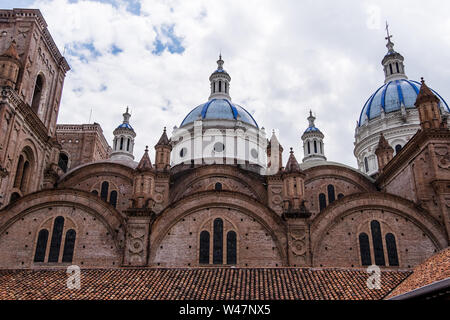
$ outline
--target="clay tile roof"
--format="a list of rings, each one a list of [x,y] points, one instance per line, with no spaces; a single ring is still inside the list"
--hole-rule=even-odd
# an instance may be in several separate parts
[[[386,298],[390,298],[404,294],[416,289],[423,287],[442,280],[450,278],[450,248],[449,246],[431,257],[414,269],[412,274],[389,294]]]
[[[387,140],[385,138],[383,134],[384,133],[381,133],[378,145],[376,149],[376,151],[380,150],[393,149],[389,144]]]
[[[434,102],[439,103],[439,99],[430,89],[425,83],[424,79],[422,77],[421,81],[421,85],[419,93],[416,99],[415,106],[417,107],[421,104],[425,102]]]
[[[381,299],[409,275],[409,272],[383,271],[381,277],[381,290],[368,289],[367,280],[370,275],[365,270],[347,269],[287,268],[189,268],[183,269],[153,268],[131,269],[81,269],[81,288],[77,290],[69,290],[66,285],[67,274],[65,269],[53,270],[0,270],[0,299],[26,299],[30,300],[47,299],[78,299],[115,300],[130,299],[173,300],[177,299],[186,300],[276,300],[281,299],[298,300],[315,300],[319,299],[342,300],[370,300]]]
[[[162,135],[159,140],[157,144],[157,146],[160,145],[170,145],[170,141],[166,133],[166,129],[164,126],[164,130]]]
[[[20,60],[20,58],[17,52],[16,44],[15,40],[13,40],[8,48],[1,56],[10,58],[18,60]]]
[[[301,170],[297,160],[296,159],[294,155],[293,149],[291,147],[290,155],[288,161],[286,165],[285,170],[286,173],[301,172]]]
[[[148,154],[148,147],[147,145],[144,154],[139,163],[136,169],[142,171],[152,170],[152,166],[151,161]]]

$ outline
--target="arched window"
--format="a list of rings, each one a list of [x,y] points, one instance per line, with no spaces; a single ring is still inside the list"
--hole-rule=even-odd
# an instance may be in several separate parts
[[[371,259],[370,247],[369,238],[367,234],[362,232],[359,236],[360,253],[361,257],[361,262],[363,266],[368,266],[372,264]]]
[[[101,191],[100,196],[102,200],[107,201],[109,185],[110,184],[106,181],[104,181],[101,186]]]
[[[312,153],[311,152],[310,143],[310,141],[307,142],[308,154]]]
[[[395,147],[396,154],[399,153],[402,148],[403,147],[399,144],[398,143]]]
[[[393,74],[393,71],[392,64],[389,64],[390,72],[390,74]]]
[[[98,196],[98,191],[97,190],[93,190],[91,193],[97,196]]]
[[[33,95],[31,107],[35,113],[38,113],[40,103],[43,89],[44,83],[44,79],[42,75],[38,75],[36,79],[36,81]]]
[[[399,65],[397,61],[396,64],[396,70],[398,74],[400,72],[399,67]]]
[[[12,203],[16,201],[20,198],[20,194],[16,192],[14,192],[13,194],[12,192],[10,199],[10,203]]]
[[[223,220],[219,218],[218,218],[214,220],[213,227],[213,264],[222,264],[223,262]]]
[[[344,194],[340,193],[338,195],[338,199],[342,199],[344,196]]]
[[[371,222],[371,226],[372,240],[373,245],[375,260],[375,264],[378,266],[385,266],[385,260],[384,256],[382,239],[380,223],[378,221],[374,220]]]
[[[215,184],[215,190],[217,191],[221,191],[222,189],[222,184],[218,182]]]
[[[68,160],[69,160],[67,155],[63,153],[60,153],[59,156],[58,166],[61,168],[64,173],[67,172],[68,166]]]
[[[219,81],[219,92],[223,91],[222,90],[222,83],[223,82]]]
[[[314,140],[314,152],[317,153],[317,142],[318,141]]]
[[[227,264],[232,265],[232,264],[236,264],[237,259],[236,236],[236,232],[232,231],[229,231],[227,234]]]
[[[319,193],[319,203],[320,211],[324,210],[326,207],[326,198],[325,194],[321,193],[320,195]]]
[[[330,186],[329,184],[327,188],[328,194],[328,203],[330,204],[334,202],[335,200],[335,190],[334,186],[330,184]]]
[[[54,220],[53,230],[50,247],[48,262],[58,262],[61,243],[64,224],[64,218],[60,216],[59,216]]]
[[[23,168],[24,162],[24,156],[20,154],[17,166],[15,178],[14,183],[14,187],[18,188],[20,187],[20,183],[22,179]]]
[[[389,265],[392,266],[399,266],[398,256],[397,251],[395,236],[391,233],[387,233],[385,237],[386,241],[386,245],[388,257]]]
[[[66,232],[64,248],[63,253],[62,262],[72,262],[73,258],[74,249],[76,237],[76,233],[75,230],[71,229]]]
[[[44,262],[48,239],[49,234],[48,230],[44,229],[43,229],[39,231],[38,238],[35,253],[34,262]]]
[[[29,161],[25,161],[23,168],[23,171],[19,188],[22,192],[25,192],[27,188],[26,188],[27,186],[30,174],[30,165]]]
[[[364,162],[365,172],[367,173],[369,170],[369,166],[367,157],[364,158]]]
[[[124,150],[123,149],[124,138],[122,136],[120,139],[120,150]]]
[[[225,93],[229,92],[228,91],[228,86],[226,82],[224,83],[225,87]]]
[[[127,141],[127,151],[131,150],[130,149],[130,138],[128,138]]]
[[[202,231],[200,234],[200,242],[199,259],[199,263],[202,264],[209,264],[209,260],[210,242],[210,235],[208,231]]]
[[[112,206],[116,207],[117,201],[117,195],[118,197],[117,191],[113,190],[114,191],[111,191],[110,195],[110,199],[109,201]]]

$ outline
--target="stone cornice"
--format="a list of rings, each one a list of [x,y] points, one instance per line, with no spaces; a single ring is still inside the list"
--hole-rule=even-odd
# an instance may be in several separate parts
[[[446,128],[436,129],[419,130],[417,134],[411,138],[408,142],[400,151],[385,167],[377,179],[376,184],[380,186],[384,184],[402,168],[406,164],[410,162],[424,146],[428,142],[433,139],[442,140],[449,143],[450,139],[450,130]]]
[[[13,90],[9,87],[2,87],[1,90],[1,99],[3,102],[8,101],[16,107],[16,111],[22,115],[25,121],[29,126],[30,128],[43,142],[48,143],[53,146],[55,145],[55,141],[49,135],[46,127],[39,118],[29,105],[22,101],[17,92]]]

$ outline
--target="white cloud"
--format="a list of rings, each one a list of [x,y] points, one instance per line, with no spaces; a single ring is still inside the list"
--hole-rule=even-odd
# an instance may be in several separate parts
[[[137,132],[135,155],[139,161],[146,144],[152,146],[157,142],[164,126],[170,128],[179,124],[191,109],[207,100],[209,93],[208,77],[215,68],[218,51],[222,51],[226,69],[232,77],[231,94],[234,101],[245,106],[269,133],[273,127],[280,130],[280,141],[286,150],[293,146],[299,162],[303,157],[300,137],[308,124],[306,118],[310,108],[317,114],[317,126],[324,132],[327,157],[331,160],[356,166],[353,154],[354,127],[366,98],[384,81],[380,62],[385,52],[384,28],[378,27],[380,20],[389,20],[397,50],[404,55],[408,75],[415,80],[424,74],[430,85],[450,101],[450,89],[447,82],[450,74],[448,61],[450,28],[445,12],[449,12],[450,3],[429,0],[426,8],[421,1],[377,1],[376,7],[372,2],[348,1],[267,1],[151,0],[141,1],[139,16],[129,11],[127,2],[118,0],[115,4],[90,1],[70,3],[66,0],[38,0],[30,6],[40,8],[61,51],[67,46],[66,55],[72,69],[67,75],[59,119],[59,123],[80,123],[88,121],[91,106],[94,120],[102,125],[106,138],[111,142],[113,129],[121,122],[121,115],[128,104],[132,111],[131,123]],[[184,48],[182,54],[172,54],[166,49],[158,55],[153,54],[156,40],[172,46],[174,39],[162,32],[172,26],[174,34]],[[120,48],[121,52],[115,56],[112,52],[113,47]],[[90,43],[97,55],[88,50]]]

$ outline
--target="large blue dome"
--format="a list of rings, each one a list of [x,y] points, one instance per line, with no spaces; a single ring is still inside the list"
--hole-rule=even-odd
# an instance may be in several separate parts
[[[254,119],[249,112],[242,107],[236,104],[232,103],[226,99],[212,99],[207,102],[198,106],[191,111],[185,118],[181,123],[180,127],[182,127],[197,120],[237,120],[249,124],[258,128],[258,125]]]
[[[381,110],[383,109],[385,113],[397,111],[401,109],[401,105],[404,104],[406,108],[415,108],[415,102],[420,89],[420,82],[404,79],[400,79],[387,82],[382,86],[373,94],[369,97],[362,110],[359,120],[359,126],[363,125],[364,123],[381,115]],[[444,106],[445,110],[450,111],[448,104],[445,101],[437,92],[431,89],[436,96],[440,98],[440,107]]]

